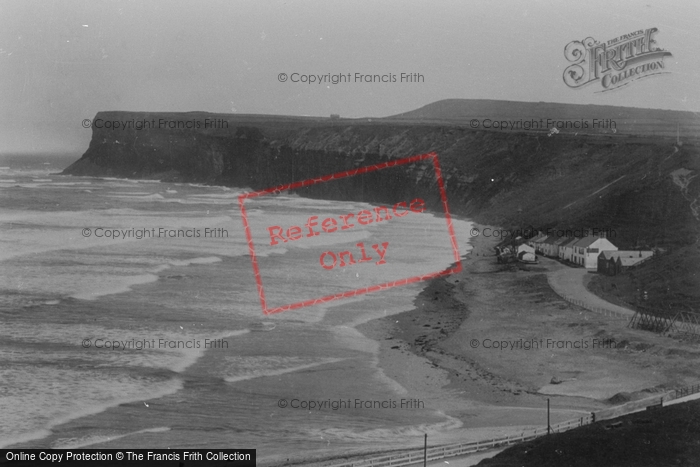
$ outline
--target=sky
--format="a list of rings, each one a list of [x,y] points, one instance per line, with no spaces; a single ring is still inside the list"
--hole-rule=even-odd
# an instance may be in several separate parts
[[[453,98],[559,102],[700,111],[700,3],[696,0],[659,1],[589,0],[582,2],[545,0],[512,1],[334,0],[0,0],[0,152],[49,152],[82,154],[88,147],[92,130],[82,128],[81,122],[107,110],[144,111],[202,111],[230,113],[360,117],[380,117],[405,112],[442,99]],[[610,92],[602,92],[599,83],[572,90],[561,78],[569,64],[563,52],[568,43],[590,37],[604,42],[632,32],[656,27],[655,44],[673,55],[664,59],[667,73],[651,76]],[[294,82],[303,75],[350,74],[352,81],[335,84]],[[394,75],[396,82],[352,82],[356,75]],[[400,82],[401,73],[422,75],[421,82]]]

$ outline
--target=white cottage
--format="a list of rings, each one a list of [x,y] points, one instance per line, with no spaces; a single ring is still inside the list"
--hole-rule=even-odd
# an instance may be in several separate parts
[[[555,236],[548,236],[545,240],[541,242],[539,251],[540,250],[543,255],[551,257],[556,256],[554,244],[558,237]]]
[[[580,239],[576,237],[569,237],[565,242],[560,245],[559,250],[559,257],[561,260],[573,262],[573,244],[577,242]]]
[[[570,239],[567,237],[559,236],[556,240],[553,245],[554,248],[552,254],[553,257],[557,258],[560,256],[561,246]]]
[[[531,246],[525,243],[524,243],[517,246],[516,251],[516,255],[518,259],[523,261],[530,262],[535,262],[537,259],[534,247]]]
[[[616,251],[619,249],[605,237],[591,236],[586,236],[572,244],[573,248],[572,261],[588,269],[597,269],[598,255],[603,251]]]
[[[527,241],[528,245],[532,246],[533,248],[538,249],[538,245],[541,244],[542,241],[547,238],[547,235],[541,232],[538,232],[538,234]]]

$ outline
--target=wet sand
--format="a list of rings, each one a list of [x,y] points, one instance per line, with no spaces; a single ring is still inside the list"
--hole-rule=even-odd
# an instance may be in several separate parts
[[[496,263],[493,247],[497,242],[490,238],[480,236],[472,239],[473,250],[463,258],[463,272],[429,282],[415,301],[415,308],[401,314],[372,321],[357,329],[381,343],[380,366],[388,376],[394,379],[411,393],[430,402],[430,406],[439,406],[446,415],[459,419],[464,424],[457,437],[459,441],[506,435],[525,428],[542,426],[542,412],[547,400],[537,393],[538,388],[520,375],[516,368],[505,368],[509,357],[518,360],[530,357],[525,350],[504,352],[493,349],[471,349],[470,339],[501,339],[499,312],[512,315],[512,319],[518,320],[520,311],[513,307],[510,284],[505,284],[515,275],[531,273],[498,272],[502,267]],[[600,407],[599,403],[568,397],[552,405],[552,423],[578,417]],[[445,440],[454,436],[446,435]]]

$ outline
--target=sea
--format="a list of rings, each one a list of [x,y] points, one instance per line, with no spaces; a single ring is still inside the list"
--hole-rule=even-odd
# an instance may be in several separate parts
[[[456,429],[461,423],[428,404],[421,410],[399,410],[391,404],[412,396],[377,365],[378,344],[355,329],[358,324],[411,309],[425,282],[402,284],[401,280],[443,270],[455,262],[455,246],[461,256],[468,252],[470,222],[453,218],[454,244],[444,215],[404,210],[404,216],[332,232],[321,230],[321,220],[376,207],[366,203],[306,199],[284,192],[244,201],[250,240],[246,233],[238,197],[250,189],[148,180],[64,176],[59,173],[80,155],[0,155],[0,448],[256,448],[260,460],[420,445],[424,436]],[[288,239],[295,225],[303,229],[310,216],[317,216],[319,235],[270,245],[269,226],[280,226]],[[269,309],[300,302],[307,304],[274,314],[263,314],[262,295]],[[350,250],[356,261],[341,268],[339,252]],[[373,259],[360,263],[359,243]],[[378,249],[386,242],[384,264],[378,264]],[[384,284],[368,293],[352,292]],[[314,301],[335,294],[339,299]]]

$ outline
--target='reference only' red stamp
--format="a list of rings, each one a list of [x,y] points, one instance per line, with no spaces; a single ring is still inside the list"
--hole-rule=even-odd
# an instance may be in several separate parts
[[[449,212],[443,180],[436,152],[404,158],[315,178],[258,191],[241,194],[238,200],[259,296],[263,312],[267,315],[355,296],[447,275],[461,271],[462,265],[452,222]],[[319,297],[271,307],[267,303],[259,261],[255,248],[248,215],[245,206],[246,200],[364,174],[408,164],[432,163],[446,223],[447,233],[452,250],[454,262],[450,268],[325,295]],[[420,198],[413,198],[356,212],[332,216],[309,215],[305,223],[298,225],[269,225],[257,240],[264,241],[266,246],[279,248],[346,232],[351,233],[371,224],[381,224],[394,220],[405,220],[425,212],[425,201]],[[373,244],[361,242],[354,244],[354,248],[335,252],[332,246],[316,257],[316,267],[323,271],[334,271],[361,263],[373,264],[380,267],[387,263],[387,254],[393,243],[386,241],[379,241]]]

